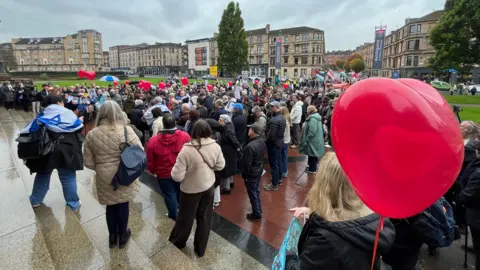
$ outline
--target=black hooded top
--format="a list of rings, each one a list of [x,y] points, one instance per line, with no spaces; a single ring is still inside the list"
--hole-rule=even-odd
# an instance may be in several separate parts
[[[380,217],[378,214],[372,214],[365,217],[353,220],[338,222],[330,222],[313,213],[306,223],[302,231],[298,244],[299,258],[294,255],[288,255],[287,260],[286,269],[317,270],[321,269],[336,270],[370,270],[371,267],[376,231]],[[395,229],[391,222],[385,218],[383,230],[380,232],[377,248],[375,265],[374,269],[380,269],[379,257],[388,252],[395,239]]]

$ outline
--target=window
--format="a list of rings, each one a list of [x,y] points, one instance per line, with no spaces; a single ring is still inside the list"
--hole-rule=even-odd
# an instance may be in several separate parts
[[[288,36],[285,36],[284,38],[284,42],[288,42]]]
[[[308,34],[303,34],[302,37],[302,41],[304,41],[304,42],[308,41]]]
[[[257,49],[257,53],[260,54],[264,53],[263,52],[263,46],[259,46]]]
[[[284,51],[285,55],[288,54],[289,46],[287,45],[284,46]]]
[[[299,53],[300,51],[300,45],[295,45],[295,53]]]
[[[273,46],[271,47],[270,48],[270,54],[272,55],[276,55],[276,48],[277,47]]]
[[[276,57],[270,57],[270,66],[275,66],[276,63],[275,58]]]
[[[287,65],[288,65],[288,61],[289,57],[284,57],[284,64]]]
[[[294,77],[298,77],[298,69],[294,69]]]
[[[321,33],[319,33],[319,40],[322,41],[323,39],[323,34]]]
[[[283,72],[284,76],[287,76],[287,69],[284,69]]]
[[[408,50],[414,50],[415,42],[415,40],[410,40],[408,44]]]
[[[298,34],[295,36],[295,40],[298,41],[300,40],[300,38]]]
[[[407,56],[406,60],[406,64],[404,65],[408,66],[412,66],[412,56]]]
[[[262,59],[263,57],[262,56],[258,56],[257,59],[257,64],[262,64]]]
[[[313,36],[313,40],[318,40],[318,33],[314,33]]]
[[[253,44],[254,42],[254,38],[252,37],[250,37],[250,44]]]
[[[415,33],[415,25],[411,25],[410,28],[409,32],[410,34]]]
[[[415,50],[419,50],[420,40],[418,39],[414,41],[416,42],[415,43],[414,48]]]
[[[297,65],[299,64],[299,58],[298,57],[294,57],[294,64]]]
[[[308,57],[306,56],[302,56],[302,64],[304,65],[308,64]]]
[[[417,24],[417,33],[421,33],[421,24]]]
[[[262,36],[258,36],[257,40],[259,44],[260,43],[262,42]]]
[[[302,53],[308,53],[308,44],[303,44],[302,47]]]
[[[318,57],[312,56],[312,63],[313,65],[317,64],[316,59]]]
[[[419,57],[418,56],[414,56],[413,59],[413,66],[417,67],[419,64]]]

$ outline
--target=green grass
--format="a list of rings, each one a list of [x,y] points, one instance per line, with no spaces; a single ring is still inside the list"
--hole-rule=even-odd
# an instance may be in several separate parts
[[[480,108],[467,107],[463,107],[461,112],[459,113],[462,121],[465,120],[469,120],[473,121],[477,123],[480,123]]]
[[[444,96],[449,103],[452,104],[476,104],[480,105],[480,95],[473,96],[455,95],[451,96],[453,95],[446,94]]]

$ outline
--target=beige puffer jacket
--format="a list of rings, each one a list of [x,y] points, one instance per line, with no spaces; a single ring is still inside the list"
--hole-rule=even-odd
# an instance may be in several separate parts
[[[84,147],[84,165],[96,172],[96,186],[99,203],[103,205],[112,205],[132,201],[140,189],[140,184],[138,179],[129,186],[124,186],[120,185],[118,189],[114,191],[111,183],[120,163],[120,154],[121,152],[119,147],[121,143],[125,142],[124,131],[124,126],[118,126],[114,128],[100,122],[100,125],[89,132],[86,137]],[[142,147],[140,140],[131,127],[127,126],[128,139],[130,144]]]

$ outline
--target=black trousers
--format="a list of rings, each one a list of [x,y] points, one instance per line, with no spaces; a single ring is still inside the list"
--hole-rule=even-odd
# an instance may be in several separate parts
[[[245,179],[245,184],[247,192],[250,202],[252,206],[252,214],[257,217],[261,217],[262,215],[261,203],[260,194],[260,180],[261,176],[257,177]]]
[[[480,270],[480,229],[470,226],[470,230],[472,238],[473,244],[474,254],[475,252],[476,258],[475,265],[475,269]]]
[[[106,212],[107,226],[110,234],[114,234],[123,235],[127,231],[129,215],[129,202],[122,203],[113,205],[106,205]]]
[[[194,219],[196,219],[197,223],[194,239],[194,246],[195,250],[199,256],[203,256],[205,252],[208,241],[211,228],[213,213],[214,185],[206,191],[194,194],[188,194],[181,191],[179,210],[174,227],[169,238],[170,243],[171,242],[180,249],[184,248],[185,246],[193,226]]]

